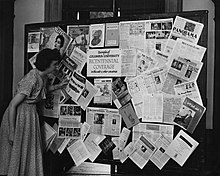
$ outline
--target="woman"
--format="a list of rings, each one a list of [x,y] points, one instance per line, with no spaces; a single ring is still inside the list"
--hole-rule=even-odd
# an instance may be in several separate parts
[[[45,98],[46,88],[46,83],[47,75],[52,72],[56,69],[57,63],[60,59],[60,55],[56,50],[48,49],[44,49],[37,54],[35,65],[37,69],[33,69],[21,79],[17,86],[16,92],[14,96],[4,114],[1,125],[0,130],[0,175],[17,176],[39,176],[43,175],[42,153],[41,140],[41,136],[38,115],[36,108],[36,103],[40,101],[43,98]],[[50,91],[64,87],[68,83],[65,81],[57,85],[48,87],[48,91]]]
[[[64,44],[65,39],[64,38],[62,35],[58,35],[55,40],[55,45],[54,46],[60,53],[62,56],[63,52],[62,54],[61,51],[60,51]]]

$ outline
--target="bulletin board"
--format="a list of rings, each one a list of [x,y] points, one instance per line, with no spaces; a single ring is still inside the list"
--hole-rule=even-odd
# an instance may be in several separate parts
[[[199,143],[199,145],[184,165],[182,168],[170,159],[161,171],[154,164],[150,162],[142,169],[138,168],[130,159],[126,160],[123,164],[119,161],[112,159],[112,155],[105,155],[101,153],[96,159],[95,162],[100,163],[111,164],[111,174],[143,174],[152,173],[156,175],[169,175],[173,174],[192,175],[194,176],[199,175],[203,172],[205,165],[206,158],[205,157],[206,149],[205,126],[205,122],[206,114],[204,114],[195,131],[191,136]],[[204,27],[198,43],[200,45],[207,48],[207,37],[208,27],[207,22],[208,11],[191,11],[189,12],[168,13],[160,14],[149,14],[136,16],[136,15],[128,19],[123,19],[119,17],[106,18],[100,19],[92,19],[84,21],[66,21],[43,23],[34,23],[25,25],[25,32],[24,39],[25,37],[24,60],[24,70],[25,74],[32,68],[29,62],[29,59],[34,56],[37,52],[28,52],[28,33],[35,32],[39,32],[40,28],[45,27],[50,27],[59,26],[63,31],[67,32],[67,26],[72,25],[88,25],[97,24],[112,23],[116,23],[124,21],[147,20],[160,19],[171,18],[175,19],[176,16],[179,16],[196,21],[204,24]],[[54,169],[58,166],[62,167],[67,169],[74,165],[70,157],[66,151],[61,155],[56,153],[55,156],[49,150],[47,156],[48,167],[47,170],[52,175]],[[207,54],[205,54],[202,61],[203,62],[203,66],[198,78],[197,81],[203,103],[206,108],[206,96],[207,74]],[[87,73],[86,66],[85,64],[81,72],[91,83],[94,83],[94,77],[87,77],[86,75]],[[52,126],[55,123],[57,123],[57,119],[52,118],[44,117],[44,121],[45,121]],[[114,103],[110,104],[103,104],[101,108],[117,108]],[[176,126],[174,128],[174,136],[180,131],[180,127]],[[86,117],[85,111],[82,111],[82,117],[81,121],[84,122]],[[91,101],[88,107],[100,107]],[[113,81],[117,79],[117,77],[113,76]],[[72,102],[71,100],[66,102],[71,104]],[[132,139],[130,134],[128,141]],[[122,126],[125,126],[124,122],[122,122]],[[114,46],[110,48],[119,48]],[[123,79],[125,77],[120,77]],[[110,47],[106,47],[107,49]]]

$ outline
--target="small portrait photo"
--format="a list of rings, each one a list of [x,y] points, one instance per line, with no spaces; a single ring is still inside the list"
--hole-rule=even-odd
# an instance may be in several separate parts
[[[76,116],[81,115],[81,107],[79,106],[74,106],[74,115],[78,115]]]
[[[196,25],[190,22],[186,22],[185,26],[184,27],[185,30],[192,32],[194,32],[195,28]]]
[[[104,122],[103,123],[104,118],[104,114],[95,113],[94,116],[94,124],[103,124]]]
[[[116,124],[116,119],[112,119],[112,124]]]
[[[172,68],[177,68],[178,62],[178,61],[174,59],[171,65]]]
[[[162,23],[162,30],[171,30],[172,28],[172,22],[164,22],[166,23]]]
[[[156,39],[156,33],[154,32],[146,32],[146,39]]]
[[[155,45],[156,50],[162,51],[161,50],[161,43],[156,43],[156,47]]]
[[[65,137],[66,128],[61,127],[60,126],[58,131],[59,133],[59,137]]]
[[[160,84],[161,82],[160,78],[161,77],[157,76],[153,79],[155,79],[156,84]]]
[[[177,66],[176,67],[177,70],[181,70],[183,65],[183,63],[182,62],[178,62]]]
[[[182,80],[177,79],[175,85],[181,84],[182,82]]]
[[[191,109],[185,106],[182,106],[178,114],[175,116],[174,121],[174,122],[178,124],[184,128],[187,129],[188,126],[193,118],[195,114],[195,113],[196,112]]]
[[[92,41],[91,42],[92,46],[100,45],[98,44],[101,42],[102,36],[102,30],[95,30],[93,31],[92,32]]]
[[[172,34],[170,38],[173,40],[177,40],[178,37],[177,37],[173,35]]]
[[[161,23],[151,23],[151,30],[161,30]]]
[[[68,106],[68,115],[74,115],[74,106]]]
[[[82,95],[85,99],[89,93],[90,92],[86,89],[84,89],[82,93]]]
[[[67,106],[60,106],[60,115],[67,115],[68,113],[68,111]]]
[[[132,114],[130,114],[129,113],[128,118],[132,124],[135,124],[135,120],[132,116]]]
[[[81,133],[80,130],[82,129],[78,128],[74,128],[73,131],[73,136],[75,137],[79,137]]]
[[[186,78],[190,78],[193,70],[193,69],[194,68],[189,66],[185,74],[185,75]]]
[[[45,109],[48,109],[53,110],[54,104],[54,94],[47,94],[46,96],[45,105]]]
[[[144,152],[147,150],[146,147],[142,145],[141,147],[141,151]]]
[[[66,128],[66,137],[72,137],[73,135],[73,128]]]

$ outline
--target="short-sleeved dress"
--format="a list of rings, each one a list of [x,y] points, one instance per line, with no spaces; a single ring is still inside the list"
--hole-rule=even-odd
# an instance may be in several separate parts
[[[3,117],[0,129],[0,175],[17,176],[43,176],[42,150],[42,146],[40,129],[39,118],[36,107],[36,103],[40,100],[45,96],[44,86],[44,82],[39,73],[38,69],[33,69],[27,74],[26,74],[18,84],[16,91],[16,94],[19,93],[25,94],[26,96],[25,100],[17,107],[17,112],[14,138],[13,145],[10,145],[8,140],[9,134],[9,114],[8,107],[6,110]]]

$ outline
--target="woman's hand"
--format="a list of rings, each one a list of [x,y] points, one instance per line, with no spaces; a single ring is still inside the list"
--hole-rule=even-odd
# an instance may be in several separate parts
[[[58,85],[59,89],[65,88],[69,82],[70,81],[66,78],[62,80]]]

